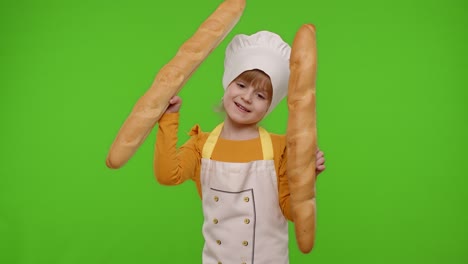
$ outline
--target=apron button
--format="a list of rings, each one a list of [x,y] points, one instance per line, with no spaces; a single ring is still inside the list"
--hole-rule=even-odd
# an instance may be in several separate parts
[[[249,197],[244,197],[244,201],[246,202],[249,202]]]
[[[246,218],[244,221],[245,224],[249,224],[250,222],[250,220]]]
[[[219,201],[219,197],[218,196],[214,196],[214,201],[217,202]]]
[[[221,241],[220,240],[216,240],[216,243],[219,245],[221,245]]]
[[[244,246],[248,246],[248,242],[247,241],[243,241],[242,243]]]
[[[219,220],[218,222],[218,219],[214,218],[216,219],[213,219],[213,223],[216,224],[218,224]]]

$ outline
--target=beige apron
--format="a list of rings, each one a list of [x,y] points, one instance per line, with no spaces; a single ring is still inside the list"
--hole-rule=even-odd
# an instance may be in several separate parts
[[[203,231],[205,242],[203,253],[203,264],[289,264],[288,247],[288,229],[287,220],[283,215],[279,206],[277,180],[273,157],[273,149],[270,134],[260,127],[259,130],[263,155],[263,160],[254,161],[246,163],[233,163],[211,160],[211,155],[221,132],[223,124],[219,124],[209,136],[203,148],[201,172],[201,181],[204,218]]]

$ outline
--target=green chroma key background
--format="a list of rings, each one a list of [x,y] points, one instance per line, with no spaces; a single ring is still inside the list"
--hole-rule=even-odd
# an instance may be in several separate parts
[[[317,199],[318,211],[316,244],[312,254],[304,255],[299,252],[290,224],[290,263],[444,263],[457,264],[468,263],[468,182],[467,178],[468,116],[467,3],[461,0],[327,1],[292,0],[288,1],[248,0],[244,15],[234,29],[191,78],[180,94],[184,101],[179,132],[180,144],[189,138],[187,133],[196,122],[207,132],[222,120],[213,110],[222,97],[222,80],[224,48],[235,34],[269,30],[279,33],[290,45],[298,28],[306,22],[317,26],[318,52],[317,107],[319,146],[326,152],[327,170],[317,181]],[[4,1],[0,3],[0,105],[1,121],[0,154],[0,263],[10,264],[57,263],[69,264],[138,263],[200,263],[203,243],[201,203],[192,181],[176,187],[162,186],[156,183],[152,170],[155,129],[128,163],[118,171],[105,168],[105,159],[111,143],[136,102],[150,86],[158,70],[173,57],[180,46],[217,7],[220,0],[182,1],[46,1]],[[284,100],[262,124],[271,132],[282,133],[286,132],[287,108]]]

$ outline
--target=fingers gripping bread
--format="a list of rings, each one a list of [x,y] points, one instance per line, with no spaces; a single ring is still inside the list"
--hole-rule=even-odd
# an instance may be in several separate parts
[[[128,161],[138,148],[144,141],[154,126],[167,108],[169,100],[180,91],[183,86],[193,73],[218,44],[223,40],[239,20],[245,7],[245,0],[226,0],[208,17],[191,38],[186,41],[180,48],[174,58],[165,65],[157,74],[154,81],[148,91],[139,99],[121,128],[109,151],[106,161],[106,165],[110,168],[118,169]]]
[[[288,107],[289,113],[287,131],[287,154],[288,158],[287,173],[289,178],[290,200],[291,209],[295,227],[296,238],[299,248],[303,253],[307,253],[311,251],[314,245],[316,221],[315,176],[315,156],[317,147],[316,132],[315,94],[316,70],[317,63],[316,56],[316,44],[315,29],[313,25],[303,25],[296,34],[293,42],[290,63],[290,75],[288,91]]]

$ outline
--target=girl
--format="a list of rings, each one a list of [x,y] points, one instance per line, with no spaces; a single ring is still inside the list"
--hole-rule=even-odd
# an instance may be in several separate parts
[[[288,179],[286,173],[286,136],[268,133],[257,124],[286,96],[289,76],[289,59],[291,48],[276,34],[264,30],[250,36],[244,35],[236,35],[228,46],[226,52],[223,82],[225,92],[222,103],[226,114],[224,122],[216,127],[211,133],[202,132],[197,124],[190,133],[191,137],[184,145],[176,149],[179,112],[182,101],[177,95],[170,100],[170,105],[160,120],[156,143],[154,169],[157,180],[163,185],[177,185],[189,179],[194,181],[202,200],[204,217],[203,232],[205,243],[203,251],[203,263],[271,263],[284,264],[289,263],[288,250],[288,232],[287,219],[292,221],[289,209],[289,198]],[[317,175],[325,169],[323,153],[317,150]]]

